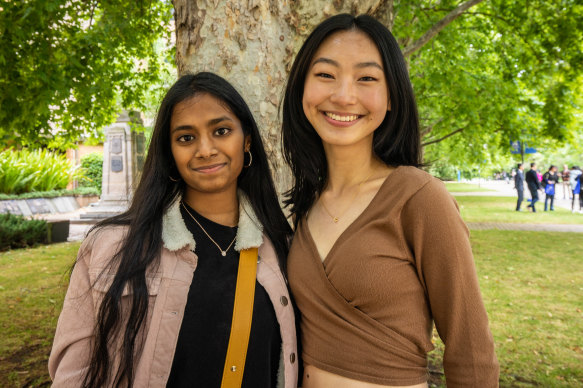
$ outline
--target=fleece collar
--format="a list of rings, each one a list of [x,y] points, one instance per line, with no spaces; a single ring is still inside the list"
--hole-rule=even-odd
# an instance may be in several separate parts
[[[163,217],[163,222],[162,239],[165,247],[172,251],[176,251],[188,245],[189,249],[195,251],[196,243],[192,235],[188,230],[181,215],[180,206],[182,198],[178,197],[171,205]],[[236,237],[235,250],[239,251],[254,247],[259,247],[263,242],[263,227],[257,218],[247,197],[241,190],[238,191],[239,205],[239,218],[238,229]]]

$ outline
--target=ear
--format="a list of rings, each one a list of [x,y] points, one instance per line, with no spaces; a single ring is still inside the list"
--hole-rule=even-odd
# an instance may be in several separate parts
[[[390,97],[388,101],[387,111],[391,111],[391,102]]]
[[[244,151],[247,152],[250,150],[251,142],[251,135],[246,135],[244,141]]]

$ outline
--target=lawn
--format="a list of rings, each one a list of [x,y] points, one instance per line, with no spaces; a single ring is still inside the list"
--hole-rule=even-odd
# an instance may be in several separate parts
[[[491,192],[495,190],[488,189],[475,184],[464,183],[450,182],[444,182],[448,191],[457,193],[462,192]]]
[[[30,249],[14,250],[0,253],[0,326],[2,333],[0,344],[0,387],[34,387],[49,386],[47,363],[58,316],[66,289],[67,273],[76,256],[80,243],[62,243]]]
[[[471,232],[471,240],[483,297],[490,319],[490,324],[496,344],[496,351],[501,367],[500,387],[570,387],[583,386],[583,301],[581,297],[583,289],[583,256],[581,252],[583,234],[574,233],[557,233],[485,230]],[[437,350],[431,357],[433,363],[439,365],[443,345],[437,340]]]
[[[471,237],[478,273],[496,344],[498,357],[501,365],[501,387],[537,386],[552,387],[566,387],[583,386],[583,301],[582,297],[583,259],[581,252],[581,234],[505,231],[488,230],[484,231],[472,231]],[[30,249],[0,253],[0,326],[3,332],[0,348],[0,387],[33,387],[48,386],[49,381],[46,364],[57,318],[65,291],[66,275],[80,243],[64,243]],[[430,354],[433,367],[439,369],[442,345],[436,340],[437,350]]]
[[[528,212],[525,208],[528,202],[524,202],[523,207],[524,211],[520,212],[515,211],[516,203],[516,199],[509,197],[467,196],[456,196],[455,200],[459,203],[461,214],[466,222],[518,223],[549,224],[583,224],[583,215],[577,213],[573,214],[569,210],[558,207],[552,212],[543,212],[544,203],[537,203],[537,213]]]

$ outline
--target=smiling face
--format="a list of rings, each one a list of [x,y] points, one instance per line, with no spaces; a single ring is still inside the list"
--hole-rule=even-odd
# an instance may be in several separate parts
[[[239,119],[230,111],[225,103],[211,95],[204,93],[179,103],[173,109],[170,126],[170,139],[172,152],[179,174],[186,184],[186,197],[202,193],[217,193],[237,189],[237,179],[243,169],[244,152],[250,148],[250,135],[245,136]]]
[[[372,143],[372,139],[375,129],[379,127],[390,107],[387,84],[380,53],[372,40],[363,32],[356,30],[347,30],[332,34],[320,45],[313,58],[305,79],[302,103],[305,115],[320,137],[325,145],[348,146],[364,141]]]

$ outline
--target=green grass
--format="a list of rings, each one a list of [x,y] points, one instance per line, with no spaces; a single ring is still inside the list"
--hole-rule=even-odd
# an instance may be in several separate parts
[[[50,380],[48,375],[47,362],[51,347],[57,320],[66,290],[68,268],[74,262],[80,243],[63,243],[34,248],[9,251],[0,254],[0,327],[2,331],[0,346],[0,387],[32,387],[48,386]]]
[[[519,223],[552,224],[583,224],[583,215],[579,214],[572,214],[569,210],[558,207],[552,212],[544,212],[544,203],[539,202],[536,204],[537,212],[533,213],[527,211],[526,206],[529,202],[523,202],[523,212],[515,212],[516,202],[516,198],[508,197],[468,196],[456,196],[455,200],[459,203],[461,214],[466,222]]]
[[[568,387],[583,386],[583,301],[581,297],[583,289],[583,256],[581,252],[583,234],[484,230],[472,231],[471,238],[479,278],[501,368],[501,387]],[[65,292],[66,274],[76,254],[80,243],[65,243],[29,249],[0,253],[0,327],[2,331],[0,346],[0,387],[35,387],[48,386],[47,362],[56,323]],[[431,363],[439,369],[444,345],[436,338],[436,350],[430,354]]]
[[[494,190],[488,189],[475,184],[462,183],[452,182],[444,182],[448,191],[451,192],[491,192],[496,190]]]
[[[501,368],[500,387],[570,387],[583,386],[583,302],[583,256],[581,252],[583,234],[574,233],[523,232],[489,230],[485,231],[472,231],[471,238],[481,288],[496,346],[496,350]],[[442,356],[443,344],[437,339],[436,350],[431,355],[432,364],[439,365]]]

